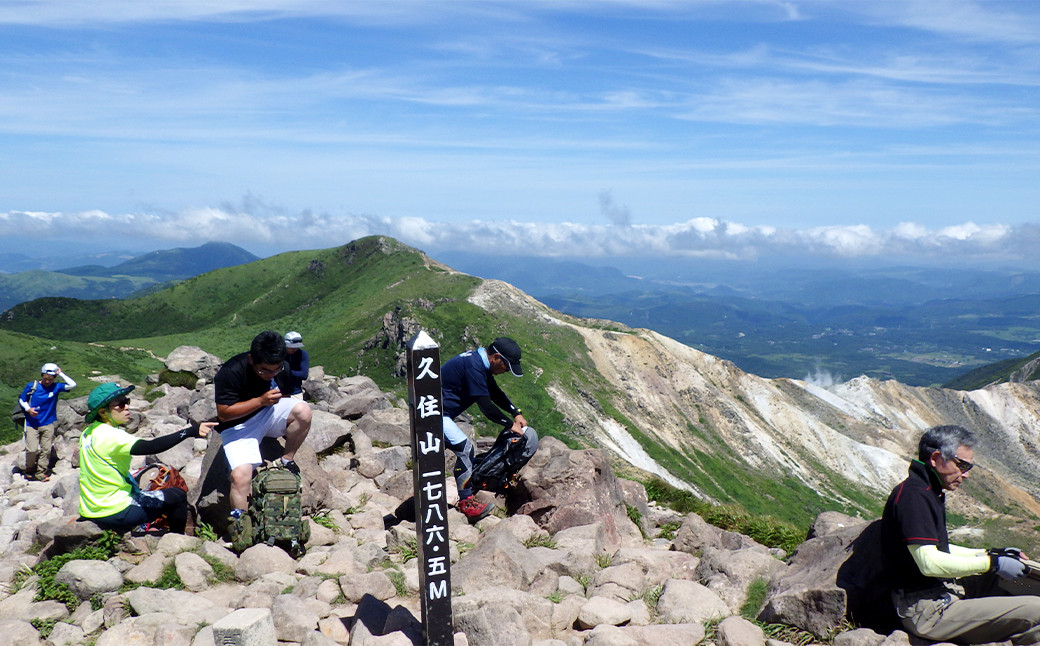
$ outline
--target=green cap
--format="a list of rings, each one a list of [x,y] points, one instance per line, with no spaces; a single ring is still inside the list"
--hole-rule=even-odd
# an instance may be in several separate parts
[[[85,419],[89,423],[95,421],[100,410],[119,397],[126,395],[136,388],[132,385],[126,387],[122,387],[116,383],[108,382],[100,385],[93,389],[88,395],[87,402],[89,409]]]

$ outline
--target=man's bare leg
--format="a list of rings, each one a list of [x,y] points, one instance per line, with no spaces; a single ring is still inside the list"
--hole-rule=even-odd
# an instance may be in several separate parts
[[[285,443],[282,457],[287,460],[294,459],[295,454],[306,438],[311,427],[312,413],[310,406],[305,402],[300,402],[295,405],[289,415],[287,421]]]

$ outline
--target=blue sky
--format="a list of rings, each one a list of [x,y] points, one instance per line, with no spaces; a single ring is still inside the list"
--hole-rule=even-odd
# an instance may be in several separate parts
[[[992,0],[674,0],[370,1],[0,0],[0,251],[66,245],[154,249],[222,239],[260,253],[334,246],[368,234],[387,234],[424,249],[503,248],[535,254],[685,255],[751,259],[776,253],[866,257],[900,256],[1031,261],[1040,241],[1040,2]]]

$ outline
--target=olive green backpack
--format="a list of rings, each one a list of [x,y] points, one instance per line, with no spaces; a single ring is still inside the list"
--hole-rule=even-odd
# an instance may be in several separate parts
[[[308,520],[303,516],[301,477],[282,465],[261,467],[252,480],[252,493],[249,512],[252,522],[253,544],[265,543],[282,548],[295,558],[302,556],[306,550],[305,545],[310,537],[310,528]]]

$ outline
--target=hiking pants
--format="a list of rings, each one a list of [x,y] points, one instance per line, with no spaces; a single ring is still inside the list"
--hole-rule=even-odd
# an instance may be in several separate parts
[[[450,417],[443,416],[443,428],[445,443],[456,454],[456,463],[454,469],[454,473],[460,500],[467,498],[474,493],[468,487],[472,474],[475,448],[473,443]]]
[[[167,517],[171,533],[184,533],[188,516],[187,493],[178,487],[171,487],[163,489],[150,491],[144,491],[123,510],[107,517],[97,518],[87,518],[104,529],[109,529],[121,533],[155,520],[163,514]],[[146,503],[142,506],[142,499]]]
[[[1028,644],[1040,641],[1040,596],[1024,595],[1011,595],[997,586],[998,580],[993,573],[964,578],[964,586],[938,586],[928,590],[908,593],[898,590],[892,594],[896,611],[905,629],[914,634],[933,641],[978,644],[1010,640],[1015,644]]]
[[[33,427],[26,423],[24,427],[24,440],[26,452],[26,456],[24,474],[43,478],[46,474],[46,470],[49,466],[50,458],[55,432],[56,423],[52,423],[38,427]]]

